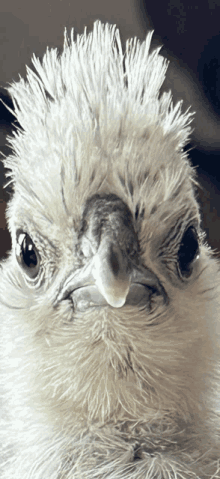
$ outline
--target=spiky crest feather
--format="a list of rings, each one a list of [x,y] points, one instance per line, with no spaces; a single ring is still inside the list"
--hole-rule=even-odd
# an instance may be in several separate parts
[[[178,189],[181,190],[181,208],[183,191],[188,206],[188,198],[192,199],[190,178],[193,183],[193,171],[188,167],[182,149],[189,137],[192,112],[181,113],[181,101],[173,107],[170,93],[164,93],[159,99],[159,91],[164,79],[168,63],[159,53],[159,48],[149,53],[152,31],[147,36],[146,41],[141,44],[137,39],[127,41],[125,55],[122,49],[119,33],[115,26],[105,25],[95,22],[93,33],[78,35],[74,43],[72,30],[70,42],[65,33],[64,50],[59,57],[56,49],[46,52],[41,63],[34,55],[33,62],[36,73],[27,67],[27,82],[22,79],[17,83],[13,83],[9,89],[14,103],[16,117],[21,127],[14,134],[14,138],[8,138],[15,154],[5,160],[5,164],[13,181],[15,190],[34,210],[38,204],[39,214],[43,214],[42,202],[52,206],[48,209],[47,219],[52,222],[58,211],[62,216],[64,204],[67,213],[75,204],[75,217],[81,218],[81,206],[87,198],[95,193],[108,190],[120,195],[134,214],[138,204],[142,210],[142,197],[151,197],[148,207],[150,211],[167,200],[168,214],[170,210],[169,200],[174,197],[173,206],[179,213]],[[10,209],[9,217],[14,217],[15,213]],[[153,185],[155,192],[151,194]]]

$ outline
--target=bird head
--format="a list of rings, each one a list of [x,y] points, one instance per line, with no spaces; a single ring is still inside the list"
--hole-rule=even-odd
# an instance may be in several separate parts
[[[141,45],[136,39],[127,43],[123,52],[118,31],[113,27],[96,22],[93,31],[69,40],[65,34],[64,50],[59,57],[56,50],[47,51],[41,62],[33,56],[34,70],[27,69],[27,82],[22,79],[9,87],[19,127],[9,141],[14,153],[4,161],[13,184],[14,193],[9,205],[7,216],[12,239],[12,251],[2,267],[2,306],[14,319],[15,329],[22,339],[23,349],[22,358],[23,369],[31,367],[32,398],[47,409],[55,410],[70,425],[72,416],[91,422],[122,421],[127,418],[165,417],[169,412],[184,417],[198,409],[200,391],[205,388],[198,364],[204,361],[204,346],[208,352],[210,347],[207,331],[207,297],[201,292],[210,288],[214,268],[201,235],[199,210],[195,194],[195,174],[184,148],[188,140],[192,115],[189,111],[182,113],[181,101],[173,106],[170,92],[159,93],[168,65],[157,49],[149,53],[152,31]]]

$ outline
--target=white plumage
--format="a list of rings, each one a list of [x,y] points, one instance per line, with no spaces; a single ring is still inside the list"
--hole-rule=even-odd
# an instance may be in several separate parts
[[[65,39],[63,52],[59,57],[56,50],[47,51],[42,62],[33,57],[34,71],[27,69],[27,81],[22,80],[9,86],[19,126],[10,142],[14,153],[5,160],[13,185],[14,193],[8,208],[8,221],[12,239],[12,250],[1,266],[0,306],[1,328],[1,479],[161,479],[220,478],[219,358],[219,265],[204,242],[195,192],[195,174],[183,149],[190,133],[191,112],[182,113],[180,103],[173,107],[170,93],[158,94],[168,65],[157,49],[149,54],[152,32],[141,45],[135,38],[127,43],[123,53],[118,31],[113,27],[96,22],[92,33]]]

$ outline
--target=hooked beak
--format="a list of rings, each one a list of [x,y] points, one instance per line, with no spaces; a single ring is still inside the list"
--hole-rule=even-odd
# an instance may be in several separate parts
[[[97,287],[102,296],[104,297],[108,304],[115,308],[119,308],[124,305],[129,291],[131,280],[131,275],[129,270],[128,259],[122,251],[115,244],[103,241],[94,257],[92,270],[91,272]]]
[[[149,308],[152,295],[160,296],[163,303],[167,303],[167,296],[163,287],[154,272],[142,265],[132,261],[128,254],[120,249],[120,246],[105,236],[101,241],[97,251],[85,267],[68,274],[63,283],[56,299],[56,303],[66,299],[71,298],[75,310],[84,311],[91,307],[103,307],[108,305],[114,308],[121,308],[126,305]]]

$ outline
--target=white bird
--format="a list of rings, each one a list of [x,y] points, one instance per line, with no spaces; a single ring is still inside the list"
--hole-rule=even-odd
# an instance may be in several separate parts
[[[9,87],[19,125],[10,141],[13,152],[5,161],[14,192],[9,204],[7,216],[12,240],[12,251],[1,264],[0,302],[1,374],[1,479],[216,479],[220,477],[219,353],[219,264],[204,241],[195,190],[196,184],[195,173],[183,148],[188,141],[192,112],[182,113],[180,102],[173,106],[170,92],[159,95],[168,63],[159,53],[159,48],[149,53],[152,31],[142,44],[136,39],[127,42],[124,52],[117,28],[96,22],[92,33],[68,37],[66,33],[63,52],[59,57],[56,50],[47,50],[42,62],[33,56],[34,70],[27,69],[27,80],[20,79]]]

